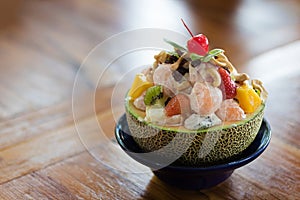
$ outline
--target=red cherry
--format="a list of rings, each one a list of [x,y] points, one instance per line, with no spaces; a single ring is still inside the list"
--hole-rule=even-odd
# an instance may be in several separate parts
[[[199,55],[203,56],[207,54],[208,52],[209,47],[208,40],[206,36],[202,34],[199,34],[195,36],[188,40],[187,45],[187,49],[188,47],[189,52],[198,54]]]
[[[202,34],[197,34],[199,35],[194,36],[188,27],[183,20],[182,18],[181,20],[185,27],[188,31],[192,37],[192,38],[188,40],[187,45],[187,49],[188,47],[189,52],[198,54],[199,55],[203,56],[207,54],[208,53],[209,45],[208,40],[206,36]]]

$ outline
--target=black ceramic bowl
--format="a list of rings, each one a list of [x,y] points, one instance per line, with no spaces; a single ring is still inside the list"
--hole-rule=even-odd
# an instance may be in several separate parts
[[[131,157],[140,163],[150,167],[155,175],[161,180],[169,184],[183,189],[198,190],[212,187],[224,181],[232,174],[235,169],[245,165],[257,158],[267,147],[271,138],[271,130],[268,122],[264,119],[257,135],[255,139],[247,149],[233,159],[224,162],[216,165],[201,167],[195,167],[179,166],[174,164],[166,165],[160,162],[161,160],[153,157],[153,155],[149,156],[149,154],[144,152],[135,142],[132,137],[129,130],[125,114],[119,119],[115,129],[115,136],[122,149]]]

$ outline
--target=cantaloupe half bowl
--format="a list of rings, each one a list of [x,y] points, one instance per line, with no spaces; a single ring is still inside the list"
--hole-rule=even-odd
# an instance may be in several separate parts
[[[165,160],[171,164],[186,166],[210,166],[216,164],[229,162],[232,160],[248,147],[254,140],[259,130],[262,123],[265,105],[266,104],[261,104],[257,109],[243,120],[236,122],[223,124],[206,129],[203,129],[195,131],[188,130],[183,127],[169,127],[154,125],[144,120],[145,113],[137,109],[136,109],[131,100],[126,100],[125,103],[126,116],[129,130],[131,135],[140,148],[144,150],[144,152],[154,152],[163,160]]]

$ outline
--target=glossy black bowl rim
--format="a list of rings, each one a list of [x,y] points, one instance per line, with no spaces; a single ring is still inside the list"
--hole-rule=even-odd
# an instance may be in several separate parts
[[[255,139],[252,143],[242,154],[245,152],[246,156],[238,156],[233,160],[232,160],[227,163],[199,167],[171,165],[159,167],[159,164],[150,162],[152,161],[147,160],[137,153],[143,153],[143,150],[139,148],[137,144],[133,140],[132,136],[122,131],[123,126],[127,126],[127,131],[129,131],[125,113],[119,119],[116,125],[115,132],[115,136],[118,143],[123,150],[131,157],[138,162],[151,168],[151,166],[155,166],[156,169],[172,171],[178,171],[201,172],[205,172],[226,171],[233,170],[240,167],[245,165],[252,161],[262,154],[265,149],[266,149],[270,142],[271,136],[271,129],[270,125],[266,119],[263,119],[262,124],[258,133]],[[136,145],[135,147],[139,151],[133,151],[132,148],[126,146],[124,141],[126,137],[130,139],[132,144]],[[248,156],[246,152],[251,148],[257,148],[254,152],[250,153]]]

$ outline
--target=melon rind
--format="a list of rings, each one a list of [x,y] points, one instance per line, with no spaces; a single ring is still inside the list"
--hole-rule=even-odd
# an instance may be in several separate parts
[[[264,111],[264,103],[259,107],[256,112],[252,114],[250,118],[231,125],[218,126],[204,130],[194,131],[183,130],[174,128],[157,126],[142,120],[133,107],[132,102],[126,101],[125,106],[127,122],[132,136],[136,143],[146,152],[152,152],[164,148],[167,144],[171,151],[160,151],[160,157],[171,158],[180,153],[181,156],[174,163],[186,166],[199,166],[216,164],[228,160],[239,154],[244,150],[252,143],[256,136],[262,123]],[[176,137],[181,142],[170,142]],[[186,144],[188,140],[188,148],[182,149]]]

